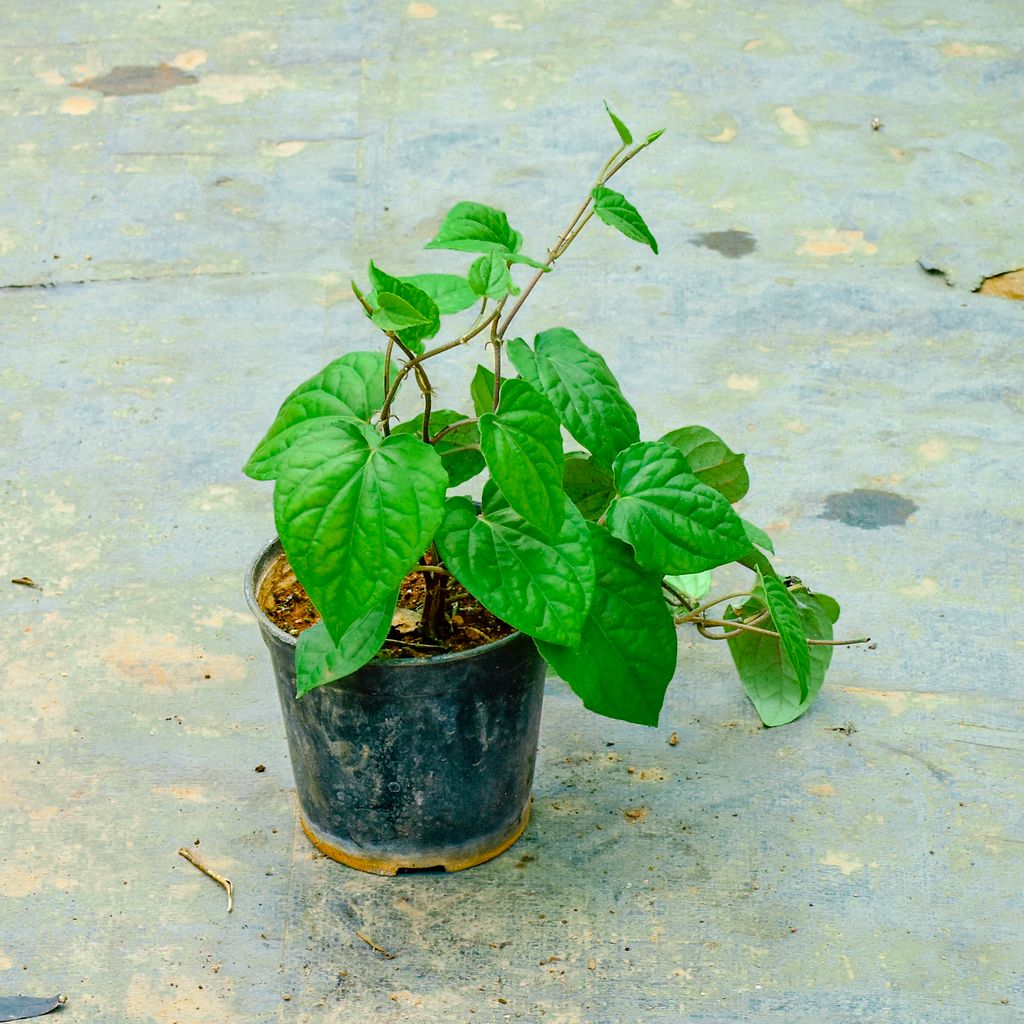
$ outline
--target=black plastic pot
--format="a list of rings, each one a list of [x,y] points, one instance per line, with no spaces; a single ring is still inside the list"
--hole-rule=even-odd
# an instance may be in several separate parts
[[[383,875],[430,869],[460,870],[487,861],[510,847],[522,834],[528,819],[546,668],[531,638],[520,632],[470,651],[422,659],[376,659],[350,676],[296,698],[295,638],[275,626],[257,604],[261,582],[282,549],[276,539],[259,555],[246,578],[245,593],[272,658],[304,829],[311,842],[327,856],[357,869]]]

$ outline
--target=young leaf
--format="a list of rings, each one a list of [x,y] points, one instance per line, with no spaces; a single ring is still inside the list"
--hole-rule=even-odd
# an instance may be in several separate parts
[[[732,504],[745,496],[749,487],[749,478],[745,465],[745,456],[733,452],[717,434],[702,426],[688,426],[670,432],[662,437],[661,441],[672,445],[682,452],[690,466],[691,470],[701,481],[722,493]]]
[[[557,535],[550,539],[510,508],[500,508],[479,517],[468,498],[452,498],[447,502],[445,518],[436,540],[445,562],[469,592],[496,616],[533,637],[571,646],[577,644],[593,598],[595,571],[590,537],[585,522],[566,497],[562,525]]]
[[[766,576],[759,572],[759,582],[763,589],[766,603],[776,630],[780,635],[781,647],[798,683],[800,702],[807,700],[810,663],[806,634],[803,628],[799,612],[793,597],[781,580],[775,575]]]
[[[493,411],[494,393],[494,372],[479,364],[470,385],[470,392],[477,417]]]
[[[504,212],[478,203],[460,202],[449,211],[441,225],[436,236],[424,247],[484,253],[515,254],[522,246],[522,236],[510,227],[507,216]]]
[[[498,301],[510,294],[518,294],[519,289],[514,285],[505,259],[496,253],[489,253],[480,257],[471,265],[467,278],[470,287],[478,297],[488,297]]]
[[[591,192],[594,202],[594,209],[599,218],[633,240],[650,246],[654,253],[658,254],[657,242],[639,213],[623,195],[610,189],[598,185]]]
[[[441,459],[448,476],[449,487],[454,487],[474,477],[484,469],[485,463],[480,447],[479,429],[475,423],[468,423],[445,434],[434,446]],[[449,410],[436,410],[431,413],[430,430],[433,435],[447,427],[468,419],[465,414]],[[392,428],[392,434],[412,434],[418,437],[422,434],[423,415],[421,414]]]
[[[617,457],[613,469],[618,493],[605,514],[608,527],[612,533],[633,546],[637,560],[642,567],[660,573],[686,574],[700,572],[738,559],[751,552],[751,544],[737,515],[723,496],[697,479],[690,471],[686,460],[676,448],[662,442],[641,443],[629,447]]]
[[[427,547],[441,521],[448,478],[439,457],[432,447],[408,435],[384,437],[363,423],[341,418],[324,418],[316,430],[303,435],[290,446],[281,463],[274,493],[275,524],[286,554],[335,643],[339,643],[351,626],[400,584],[403,577]]]
[[[614,481],[611,473],[592,458],[582,453],[571,453],[565,457],[563,476],[563,487],[566,493],[586,520],[597,521],[604,513],[615,492]]]
[[[610,108],[606,100],[604,104],[607,113],[618,133],[621,141],[624,146],[628,146],[634,141],[631,133],[627,126],[618,118]]]
[[[382,328],[394,331],[403,344],[419,355],[424,350],[423,341],[435,336],[440,329],[440,315],[437,305],[424,291],[412,284],[387,274],[375,266],[372,260],[369,266],[369,277],[378,305],[384,295],[395,297],[387,300],[387,307],[379,312],[394,311],[396,315],[408,315],[407,305],[422,318],[422,323],[413,323],[403,328]],[[406,305],[399,307],[396,300]]]
[[[413,328],[430,323],[430,319],[418,311],[407,301],[394,293],[386,292],[377,292],[375,296],[378,307],[371,316],[371,321],[383,330],[399,332],[409,328]]]
[[[448,274],[425,274],[402,278],[403,281],[418,288],[433,300],[441,314],[456,314],[478,303],[479,298],[465,278]]]
[[[322,621],[300,633],[296,644],[296,665],[297,697],[301,697],[316,687],[345,678],[370,661],[381,647],[389,631],[398,597],[398,590],[389,593],[381,602],[373,606],[348,629],[339,644],[334,643]]]
[[[649,145],[656,141],[665,133],[665,129],[660,129],[653,132],[648,135],[646,140],[646,144]]]
[[[537,648],[545,659],[582,700],[587,709],[607,717],[650,726],[657,725],[666,690],[675,672],[677,640],[672,614],[663,600],[659,577],[638,567],[628,546],[593,524],[589,524],[596,569],[595,595],[582,630],[580,644],[570,647],[537,640]]]
[[[801,687],[789,661],[784,655],[778,639],[753,632],[744,632],[727,641],[736,668],[746,691],[764,725],[770,727],[782,725],[794,720],[806,711],[820,690],[832,656],[832,647],[819,645],[808,648],[809,659],[806,698],[801,698]],[[807,637],[814,639],[832,640],[832,628],[828,616],[814,597],[806,593],[794,592],[792,596],[798,608],[801,625]],[[729,619],[737,617],[728,610],[724,618]]]
[[[640,439],[635,411],[622,394],[617,381],[601,355],[584,344],[573,331],[563,328],[555,328],[536,335],[533,352],[521,338],[510,341],[506,345],[509,358],[523,377],[550,400],[569,433],[604,465],[609,468],[619,452]]]
[[[773,542],[768,534],[752,523],[741,517],[741,521],[744,527],[746,534],[753,544],[773,554],[775,553]]]
[[[486,412],[479,419],[481,447],[489,472],[513,509],[548,536],[557,534],[564,518],[565,495],[562,487],[563,467],[562,443],[559,420],[549,401],[523,380],[513,379],[502,383],[498,413]]]
[[[699,601],[710,591],[712,583],[712,571],[704,571],[692,574],[669,575],[664,578],[666,582],[692,600]]]
[[[258,445],[244,468],[244,472],[253,479],[268,480],[276,476],[281,457],[290,444],[301,434],[307,432],[309,423],[326,416],[345,416],[368,422],[384,401],[383,378],[384,357],[381,353],[358,352],[348,354],[334,361],[291,392],[282,405],[272,425]]]
[[[504,257],[509,263],[522,264],[548,273],[553,269],[550,265],[538,261],[521,253],[516,253],[512,254],[505,254]]]

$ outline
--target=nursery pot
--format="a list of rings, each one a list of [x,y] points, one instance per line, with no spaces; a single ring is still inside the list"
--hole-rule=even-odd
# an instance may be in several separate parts
[[[255,560],[246,578],[245,592],[271,656],[285,727],[303,827],[310,841],[327,856],[357,869],[383,875],[419,870],[459,870],[487,861],[510,847],[524,831],[528,820],[546,666],[530,637],[519,632],[473,650],[420,659],[375,659],[351,675],[296,697],[295,638],[276,626],[260,608],[257,598],[262,580],[282,550],[276,539]]]

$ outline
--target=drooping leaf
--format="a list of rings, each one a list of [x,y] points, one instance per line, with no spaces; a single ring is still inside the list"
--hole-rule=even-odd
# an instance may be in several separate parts
[[[601,355],[584,344],[573,331],[563,328],[555,328],[536,335],[533,351],[522,339],[509,340],[507,347],[509,358],[523,377],[550,400],[570,434],[605,466],[610,467],[619,452],[640,439],[635,411],[622,394],[617,381]]]
[[[621,141],[624,146],[629,145],[634,141],[631,133],[627,126],[614,113],[610,108],[606,100],[604,104],[607,113],[617,131]]]
[[[812,596],[825,613],[832,624],[835,624],[840,616],[840,604],[832,597],[822,593],[814,592]]]
[[[509,262],[517,264],[523,264],[547,273],[553,269],[549,264],[543,263],[521,253],[515,253],[513,254],[505,254],[504,258]]]
[[[791,722],[804,713],[819,693],[831,659],[832,647],[821,645],[808,648],[809,662],[806,698],[801,699],[801,687],[789,661],[783,653],[779,639],[751,632],[745,632],[727,641],[733,660],[746,692],[765,726],[773,727]],[[799,610],[801,625],[808,639],[832,640],[832,628],[827,614],[814,597],[806,593],[794,592],[792,596]],[[756,609],[756,605],[740,609],[740,615]],[[730,609],[724,617],[730,619],[737,617]]]
[[[441,459],[448,476],[449,487],[454,487],[474,477],[484,469],[485,463],[480,447],[480,434],[476,423],[467,423],[451,431],[438,440],[434,447]],[[431,435],[435,435],[445,428],[469,418],[465,414],[449,410],[436,410],[431,413],[430,426]],[[408,433],[418,437],[422,435],[423,415],[419,415],[392,428],[392,434]]]
[[[398,300],[409,307],[422,317],[423,322],[412,324],[403,328],[383,328],[387,330],[393,330],[399,339],[417,355],[424,351],[423,341],[435,336],[440,329],[440,313],[436,304],[427,293],[415,285],[386,273],[378,268],[371,261],[369,268],[369,278],[374,291],[374,296],[379,305],[383,296],[388,295],[395,297],[387,300],[389,308],[397,315],[399,311]]]
[[[413,328],[430,323],[430,319],[419,312],[406,300],[395,294],[388,292],[379,292],[375,294],[378,307],[371,317],[372,322],[383,330],[399,332],[409,328]]]
[[[433,300],[441,314],[456,314],[478,303],[479,298],[465,278],[456,275],[444,274],[426,274],[406,277],[402,280],[420,289]]]
[[[599,218],[631,239],[650,246],[654,253],[658,254],[658,244],[637,209],[621,194],[602,186],[597,186],[591,192],[594,202],[594,210]]]
[[[751,542],[757,546],[773,554],[775,553],[773,542],[769,535],[754,524],[741,517],[742,522],[746,533]]]
[[[702,426],[688,426],[670,432],[659,439],[681,451],[686,458],[692,471],[700,480],[719,491],[731,502],[735,503],[745,496],[749,487],[749,478],[745,465],[745,456],[733,452],[717,434]]]
[[[632,545],[640,566],[660,573],[685,574],[701,572],[738,559],[751,552],[751,544],[737,515],[723,495],[696,478],[690,471],[685,458],[676,448],[662,442],[641,443],[629,447],[617,457],[613,469],[617,492],[606,513],[606,520],[611,533]]]
[[[519,290],[513,283],[506,260],[497,253],[488,253],[478,258],[471,266],[467,278],[470,287],[478,297],[487,297],[499,301],[510,294],[518,294]]]
[[[522,243],[522,236],[510,227],[507,216],[504,212],[485,205],[471,202],[458,202],[446,215],[436,235],[424,248],[431,249],[436,248],[470,252],[511,254],[518,253]]]
[[[657,725],[665,693],[676,669],[677,641],[673,618],[661,594],[660,577],[637,566],[630,548],[597,525],[589,524],[596,569],[595,595],[578,644],[572,647],[537,640],[538,650],[564,681],[574,690],[589,710],[608,717],[651,726]]]
[[[381,353],[359,352],[348,354],[334,361],[296,388],[284,401],[273,423],[243,469],[252,479],[265,480],[274,479],[282,455],[295,438],[309,428],[302,425],[325,416],[346,416],[366,422],[380,409],[384,398],[383,379],[384,357]]]
[[[666,582],[692,600],[699,601],[710,591],[712,583],[712,571],[703,571],[698,573],[670,575],[665,577]]]
[[[563,488],[586,520],[597,521],[604,513],[615,492],[614,482],[611,472],[583,453],[571,453],[565,457],[563,475]]]
[[[489,472],[513,509],[548,536],[557,534],[564,518],[565,493],[562,486],[563,470],[562,441],[558,416],[548,400],[523,380],[513,379],[502,383],[498,413],[487,412],[479,417],[480,443]]]
[[[303,435],[290,446],[280,465],[274,496],[275,521],[281,542],[291,564],[335,642],[340,642],[348,629],[398,585],[432,539],[441,520],[448,479],[439,456],[431,446],[414,437],[394,434],[387,438],[362,423],[340,418],[322,419],[318,430]]]
[[[780,634],[781,647],[800,689],[799,694],[801,703],[807,699],[810,664],[806,634],[804,630],[798,608],[793,597],[784,584],[777,576],[759,574],[759,580],[775,630]]]
[[[380,649],[389,632],[399,593],[395,590],[386,595],[380,602],[371,607],[351,625],[337,645],[331,638],[322,621],[301,632],[296,644],[296,663],[297,697],[301,697],[316,687],[345,678],[370,661]]]
[[[478,517],[469,498],[452,498],[447,501],[445,518],[436,540],[445,562],[469,592],[499,618],[534,637],[569,646],[577,644],[593,598],[595,575],[591,541],[585,521],[568,499],[564,498],[564,518],[558,534],[550,539],[510,508],[501,508]]]
[[[479,417],[486,413],[493,411],[494,395],[494,372],[479,364],[470,385],[470,391],[476,415]]]

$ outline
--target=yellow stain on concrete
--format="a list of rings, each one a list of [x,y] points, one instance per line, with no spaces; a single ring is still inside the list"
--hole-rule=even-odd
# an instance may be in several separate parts
[[[895,690],[883,690],[845,685],[842,692],[858,697],[880,703],[892,714],[896,716],[903,714],[911,705],[951,704],[957,701],[956,695],[942,694],[925,691]]]
[[[806,787],[807,792],[812,795],[819,796],[830,796],[835,795],[835,790],[833,786],[827,783],[822,783]]]
[[[796,434],[805,434],[808,428],[802,421],[796,420],[792,420],[783,424],[784,428]]]
[[[923,458],[930,462],[938,462],[943,460],[947,457],[948,451],[946,443],[940,439],[932,439],[920,445],[917,450]]]
[[[899,593],[908,597],[921,598],[927,598],[935,596],[939,591],[939,585],[935,579],[928,577],[923,577],[917,583],[903,588],[899,588]]]
[[[175,67],[184,71],[191,71],[203,64],[207,61],[208,55],[206,51],[199,49],[194,49],[180,53],[169,62],[170,66]]]
[[[758,390],[760,383],[759,378],[753,375],[735,374],[731,374],[726,380],[726,385],[729,389],[746,392],[754,392]]]
[[[151,1021],[155,1024],[210,1024],[213,1020],[223,1024],[234,1024],[242,1019],[230,1007],[227,995],[217,990],[226,986],[227,977],[219,974],[213,984],[208,973],[201,989],[195,983],[195,978],[184,976],[157,979],[142,973],[133,975],[124,997],[122,1019]],[[203,877],[196,871],[198,880]]]
[[[838,868],[844,876],[848,877],[863,868],[863,862],[852,855],[839,852],[829,849],[824,857],[819,862],[822,866],[834,867]]]
[[[829,228],[825,229],[802,230],[797,233],[806,240],[797,250],[797,255],[808,255],[818,257],[829,257],[854,253],[872,255],[877,252],[877,246],[865,240],[863,232],[858,230]]]
[[[523,26],[514,16],[506,13],[497,13],[490,16],[489,21],[492,26],[500,30],[517,31],[522,30]]]
[[[471,60],[474,66],[480,66],[496,58],[499,54],[498,50],[490,48],[471,53]]]
[[[795,145],[804,146],[809,144],[809,123],[799,116],[791,106],[782,106],[775,108],[774,112],[777,123],[782,131],[793,140]]]
[[[427,20],[435,18],[438,13],[437,9],[427,3],[411,3],[407,9],[407,12],[410,17],[420,20]]]
[[[971,58],[994,59],[1004,58],[1008,56],[1007,51],[1002,47],[985,44],[970,44],[959,41],[951,41],[942,47],[941,52],[943,56],[953,58]]]
[[[742,48],[744,52],[751,52],[765,45],[767,40],[759,38],[748,40],[743,46]]]
[[[1024,300],[1024,267],[1011,271],[986,278],[978,289],[980,294],[1014,300]]]
[[[151,793],[162,796],[170,796],[178,800],[190,803],[207,803],[208,799],[202,786],[169,785],[171,786],[151,787]]]
[[[0,950],[0,970],[9,970],[12,968],[13,964],[10,958],[1,947]]]
[[[67,84],[65,77],[58,71],[54,69],[46,69],[36,72],[36,78],[48,85],[53,86],[63,86]]]
[[[283,80],[278,74],[267,75],[208,75],[201,78],[195,88],[196,94],[209,98],[222,105],[241,104],[253,98],[258,98],[281,87]]]
[[[267,144],[264,148],[264,152],[272,156],[279,158],[289,158],[303,151],[308,145],[308,141],[298,140],[292,140],[273,144]]]
[[[707,141],[718,144],[727,144],[733,141],[736,137],[738,133],[738,128],[736,123],[733,118],[726,116],[721,120],[723,125],[720,131],[716,134],[702,136]]]
[[[190,689],[201,686],[214,686],[244,678],[244,660],[238,655],[207,655],[202,646],[184,643],[174,634],[153,637],[131,629],[117,629],[102,654],[104,662],[123,679],[134,685],[140,685],[149,692],[164,692]]]
[[[64,99],[59,109],[61,113],[77,116],[81,116],[89,114],[95,110],[97,106],[96,100],[86,96],[71,96]]]

